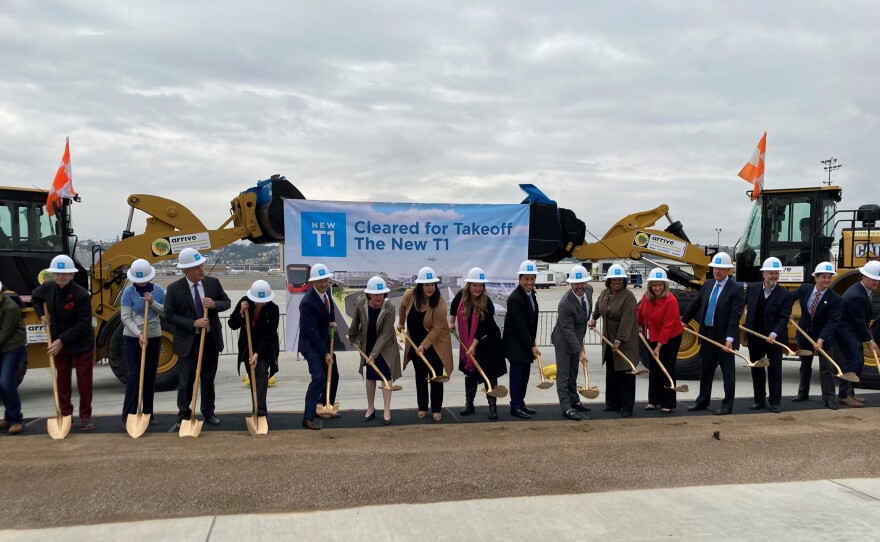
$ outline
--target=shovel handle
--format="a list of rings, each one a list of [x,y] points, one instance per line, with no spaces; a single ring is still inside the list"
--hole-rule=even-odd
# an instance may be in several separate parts
[[[57,384],[57,378],[54,357],[53,354],[49,354],[50,369],[53,392],[56,412],[56,417],[60,420],[62,416],[61,414],[59,394]],[[43,307],[47,322],[45,327],[47,335],[47,346],[51,346],[52,342],[51,326],[49,320],[48,304],[44,303]]]
[[[639,331],[639,336],[642,341],[646,347],[649,351],[651,356],[656,362],[669,381],[670,383],[670,387],[674,388],[676,385],[662,362],[651,347],[649,343],[643,334]]]
[[[831,358],[829,354],[814,341],[793,319],[789,320],[794,326],[809,343],[821,354],[828,360],[837,371],[837,377],[843,374],[840,366]]]
[[[731,353],[745,361],[749,367],[753,367],[756,364],[738,352],[732,349],[727,348],[726,346],[703,335],[692,329],[687,325],[682,326],[685,331],[723,350],[723,351]]]
[[[780,342],[767,336],[761,334],[742,325],[738,325],[740,329],[745,332],[781,347],[786,350],[788,355],[793,356],[797,354],[787,346]]]
[[[487,388],[487,393],[492,391],[493,389],[487,376],[482,369],[475,357],[471,355],[470,351],[466,348],[465,350],[467,355],[471,360],[478,371],[484,380]],[[455,329],[453,329],[452,333],[456,338],[459,342],[463,344],[460,337]]]
[[[140,373],[139,379],[138,400],[137,414],[142,415],[143,399],[143,391],[147,345],[145,344],[145,346],[141,348]],[[145,343],[148,342],[147,335],[149,312],[150,305],[145,302],[143,333]]]
[[[417,347],[414,342],[405,331],[399,331],[398,334],[402,336],[410,345],[416,353],[422,360],[429,369],[432,375],[432,378],[437,378],[437,374],[433,367],[429,362],[422,352],[419,352]],[[457,333],[455,337],[458,337]]]
[[[352,343],[352,346],[357,350],[364,360],[364,362],[374,370],[382,379],[386,389],[392,388],[388,381],[384,376],[384,375],[378,368],[370,359],[356,344]]]
[[[632,372],[633,374],[637,373],[637,369],[631,360],[618,349],[616,352],[618,354],[631,366]],[[604,336],[600,331],[594,330],[595,332],[608,346],[613,348],[613,343]]]
[[[537,354],[535,357],[536,360],[538,365],[541,382],[544,383],[545,379],[542,362],[540,354]]]
[[[253,404],[253,418],[256,423],[258,417],[258,413],[256,389],[255,374],[255,369],[251,364],[254,354],[253,350],[251,328],[249,315],[249,311],[245,310],[245,323],[248,351],[248,358],[247,362],[250,375]]]
[[[586,359],[585,350],[583,343],[581,346],[581,353],[584,353],[584,357],[585,359],[581,361],[582,366],[583,364],[583,369],[585,381],[584,389],[589,389],[588,366]]]

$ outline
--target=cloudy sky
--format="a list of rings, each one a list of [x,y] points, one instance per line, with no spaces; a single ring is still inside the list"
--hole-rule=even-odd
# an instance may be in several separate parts
[[[819,161],[834,155],[845,166],[833,176],[845,189],[845,206],[880,201],[877,106],[880,93],[880,5],[876,2],[497,2],[352,2],[230,1],[72,2],[0,0],[0,184],[49,187],[69,135],[75,186],[84,200],[75,208],[75,225],[82,236],[117,236],[126,225],[128,193],[154,193],[182,202],[213,228],[225,221],[232,196],[274,173],[286,174],[309,199],[516,203],[524,197],[516,185],[530,181],[576,213],[599,236],[621,217],[667,203],[695,242],[714,242],[720,226],[722,243],[735,243],[750,209],[746,183],[736,177],[764,131],[768,132],[766,187],[816,185],[826,176]]]

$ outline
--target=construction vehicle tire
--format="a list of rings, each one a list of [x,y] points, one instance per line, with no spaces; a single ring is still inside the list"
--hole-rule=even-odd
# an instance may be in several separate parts
[[[696,380],[700,379],[701,361],[699,350],[699,343],[694,335],[687,333],[682,333],[682,341],[676,363],[676,371],[675,378],[678,380]],[[680,290],[676,289],[670,291],[678,301],[680,313],[684,312],[693,300],[697,297],[699,293],[694,291]],[[699,328],[695,321],[691,321],[688,325],[697,332]]]

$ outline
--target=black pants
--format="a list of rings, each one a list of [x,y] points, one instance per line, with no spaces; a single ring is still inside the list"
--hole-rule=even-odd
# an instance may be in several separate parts
[[[128,415],[137,413],[140,378],[140,370],[141,348],[137,337],[124,336],[123,341],[125,358],[127,362],[127,378],[122,417],[124,423]],[[143,413],[152,415],[156,376],[161,346],[161,337],[147,338],[147,344],[145,360],[143,392]]]
[[[335,353],[334,356],[334,362],[332,365],[332,370],[328,375],[328,370],[331,367],[322,361],[322,365],[324,370],[325,379],[330,377],[330,404],[332,405],[336,403],[336,398],[339,381],[339,373]],[[326,391],[326,379],[323,386],[321,389],[319,397],[318,404],[327,404]]]
[[[756,337],[749,337],[749,357],[752,362],[757,361],[766,355],[769,360],[769,366],[765,368],[751,368],[755,403],[761,404],[766,402],[767,389],[769,385],[769,405],[778,407],[781,403],[782,371],[782,347],[768,343],[763,339]]]
[[[219,352],[213,339],[212,333],[206,334],[200,378],[201,409],[202,415],[206,418],[214,415],[215,405],[215,398],[214,381],[218,365]],[[191,409],[193,386],[195,379],[200,339],[197,335],[190,351],[186,356],[177,360],[180,366],[179,373],[179,381],[177,402],[178,406],[178,420],[189,419],[192,414]]]
[[[254,373],[256,386],[257,404],[257,408],[258,416],[267,416],[267,405],[266,401],[269,375],[269,365],[267,361],[259,358],[254,368]],[[245,363],[245,368],[250,372],[249,365]],[[253,408],[253,400],[252,405]]]
[[[606,407],[611,410],[615,411],[619,410],[625,412],[632,413],[634,406],[636,387],[635,375],[632,374],[629,369],[622,371],[616,371],[614,367],[613,350],[609,347],[604,348],[604,360],[606,368]]]
[[[660,367],[653,363],[650,370],[649,377],[648,403],[667,409],[672,409],[676,408],[677,398],[675,390],[667,388],[671,385]],[[659,357],[674,383],[676,378],[676,366],[677,356],[682,340],[682,335],[670,339],[666,344],[661,346]],[[656,341],[650,341],[651,350],[657,345]]]
[[[510,396],[510,410],[522,410],[525,406],[525,398],[530,374],[531,360],[527,361],[517,361],[511,360],[509,372]]]
[[[710,343],[703,341],[700,348],[701,362],[700,390],[694,406],[701,408],[707,408],[710,402],[713,382],[716,368],[720,366],[723,378],[724,396],[721,406],[724,410],[732,411],[735,393],[735,369],[734,354],[726,352]],[[716,339],[723,343],[724,339]]]
[[[485,382],[478,372],[475,374],[465,374],[465,388],[466,402],[473,402],[477,394],[485,395],[480,385],[485,385]],[[496,398],[491,396],[486,395],[488,404],[496,404]],[[497,385],[497,378],[489,377],[490,384],[494,389]]]
[[[825,357],[819,354],[819,366],[821,393],[823,401],[833,402],[837,401],[834,377],[836,373]],[[798,395],[805,397],[809,395],[811,383],[813,356],[801,356],[800,359],[801,364],[799,373],[800,379],[798,391]]]
[[[418,410],[421,411],[427,411],[429,407],[429,386],[430,388],[430,410],[434,413],[441,413],[443,400],[444,388],[444,384],[433,382],[428,383],[427,379],[431,376],[431,373],[421,358],[415,355],[415,359],[410,362],[414,365]],[[432,347],[424,352],[425,356],[438,376],[442,375],[444,370],[441,361],[434,351]]]

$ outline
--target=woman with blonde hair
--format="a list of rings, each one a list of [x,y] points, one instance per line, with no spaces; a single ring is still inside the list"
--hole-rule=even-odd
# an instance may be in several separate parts
[[[637,316],[639,327],[646,330],[645,336],[654,354],[668,371],[671,379],[675,382],[675,368],[677,355],[681,344],[683,328],[677,299],[670,293],[669,281],[665,272],[661,267],[650,270],[647,281],[647,290],[638,307]],[[659,406],[662,413],[669,414],[676,405],[676,391],[667,388],[668,381],[662,371],[652,367],[649,376],[648,403],[644,410],[653,410]]]

